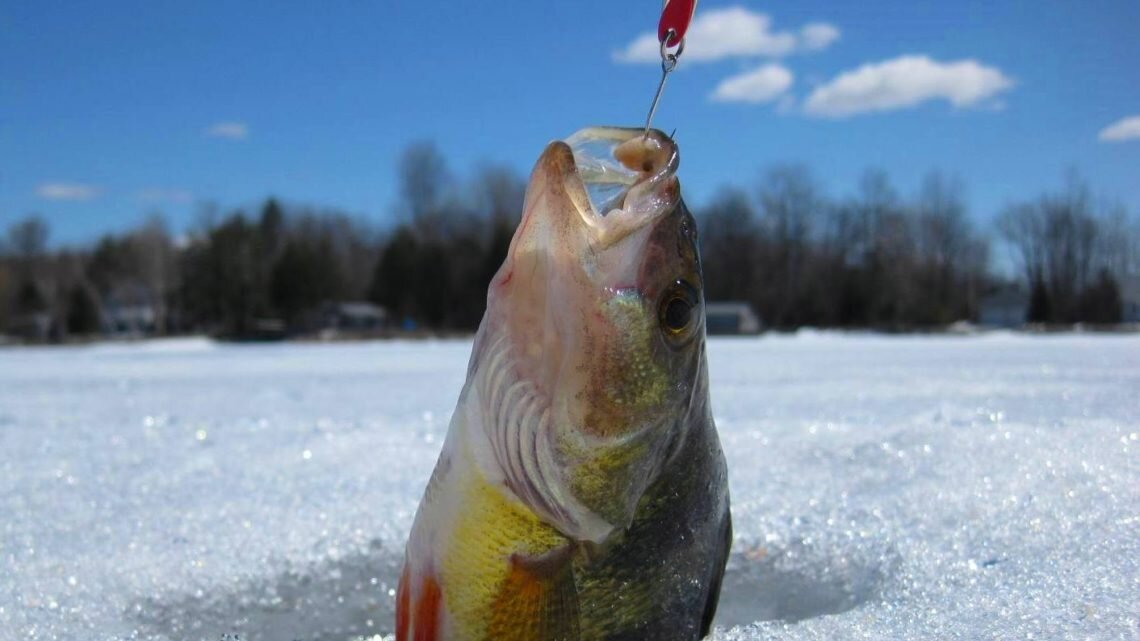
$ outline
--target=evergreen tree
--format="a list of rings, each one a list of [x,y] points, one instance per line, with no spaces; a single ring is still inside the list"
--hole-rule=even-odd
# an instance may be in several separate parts
[[[32,280],[25,280],[21,284],[17,291],[14,303],[14,307],[17,315],[23,315],[41,312],[46,310],[47,305],[46,300],[37,284]]]
[[[67,333],[71,335],[89,335],[98,332],[100,328],[100,316],[97,302],[88,288],[79,283],[72,287],[68,297],[66,317],[65,321]]]
[[[1123,302],[1117,281],[1108,270],[1102,269],[1099,273],[1097,279],[1081,294],[1079,308],[1080,320],[1087,322],[1099,324],[1113,324],[1120,323],[1123,319]]]
[[[287,243],[271,274],[270,294],[273,307],[284,315],[286,321],[291,325],[296,325],[304,313],[312,311],[323,302],[337,300],[341,294],[340,276],[330,244],[325,238],[317,241],[294,239]]]
[[[369,292],[369,299],[385,308],[395,317],[402,321],[408,318],[413,318],[417,313],[413,292],[422,286],[421,275],[417,272],[418,264],[419,243],[410,228],[402,225],[385,245],[375,270]]]
[[[1033,323],[1044,323],[1051,322],[1053,319],[1051,303],[1048,288],[1042,280],[1038,280],[1033,283],[1031,291],[1029,305],[1026,317],[1026,322]]]

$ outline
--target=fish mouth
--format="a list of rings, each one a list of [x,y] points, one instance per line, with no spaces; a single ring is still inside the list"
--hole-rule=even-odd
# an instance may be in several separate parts
[[[601,247],[611,246],[635,231],[646,226],[674,208],[680,198],[679,183],[675,175],[679,164],[679,151],[672,139],[657,129],[602,127],[591,127],[578,131],[563,141],[552,143],[547,150],[548,161],[546,167],[563,185],[566,197]]]

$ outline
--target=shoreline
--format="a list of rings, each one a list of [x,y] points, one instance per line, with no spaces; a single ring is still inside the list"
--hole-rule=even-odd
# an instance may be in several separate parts
[[[29,341],[0,334],[0,349],[27,347],[67,347],[97,345],[119,345],[140,344],[171,340],[200,339],[220,344],[240,345],[245,344],[295,344],[400,341],[423,341],[469,339],[475,335],[474,331],[445,330],[441,331],[405,331],[345,332],[328,330],[320,332],[276,337],[235,337],[197,333],[157,335],[71,337],[57,341]],[[924,328],[892,328],[870,327],[834,328],[803,327],[792,329],[767,329],[753,333],[709,334],[714,338],[760,339],[769,336],[789,337],[801,334],[870,335],[906,337],[923,336],[955,336],[968,337],[1004,334],[1031,336],[1062,335],[1140,335],[1140,323],[1126,323],[1113,325],[1067,324],[1029,324],[1018,327],[986,327],[965,323],[958,323],[948,326]]]

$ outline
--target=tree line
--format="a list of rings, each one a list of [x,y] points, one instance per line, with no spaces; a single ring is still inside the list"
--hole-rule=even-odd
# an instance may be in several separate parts
[[[853,195],[835,199],[825,196],[807,168],[787,165],[764,173],[753,192],[727,187],[699,214],[708,298],[716,300],[742,300],[751,303],[770,327],[868,327],[890,330],[933,328],[961,320],[978,321],[982,303],[996,292],[1018,288],[1031,294],[1022,321],[1041,324],[1120,323],[1123,319],[1122,285],[1140,279],[1140,221],[1130,218],[1123,205],[1095,200],[1088,186],[1073,174],[1059,191],[1004,207],[991,227],[978,227],[969,213],[962,181],[932,171],[914,196],[902,197],[882,171],[866,171]],[[1005,264],[1013,265],[1021,277],[1002,274],[999,251],[1009,251]]]
[[[130,232],[108,235],[86,248],[49,249],[49,230],[42,218],[33,215],[10,226],[0,247],[0,333],[55,340],[123,329],[115,321],[156,334],[204,333],[237,338],[308,332],[320,326],[320,307],[336,301],[370,301],[384,308],[397,328],[436,331],[473,331],[483,314],[487,285],[504,258],[524,201],[525,179],[509,169],[485,165],[463,180],[451,172],[439,150],[431,142],[408,146],[399,163],[399,201],[389,227],[338,211],[290,205],[271,198],[257,207],[222,212],[205,206],[188,232],[175,236],[157,215]],[[900,195],[882,171],[867,171],[851,196],[830,198],[805,166],[781,166],[762,173],[751,190],[728,186],[695,213],[699,222],[707,300],[747,301],[769,327],[868,327],[899,330],[941,327],[960,320],[977,320],[986,295],[1012,286],[1007,277],[995,274],[994,251],[1008,250],[1023,290],[1030,294],[1024,321],[1047,323],[1119,322],[1123,316],[1121,284],[1140,274],[1140,227],[1122,206],[1097,202],[1087,185],[1073,177],[1058,191],[1006,207],[989,228],[978,227],[969,212],[961,181],[932,172],[913,196]]]

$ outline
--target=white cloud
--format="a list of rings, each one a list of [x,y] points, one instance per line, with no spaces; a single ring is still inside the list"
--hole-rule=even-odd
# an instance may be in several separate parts
[[[242,122],[230,121],[226,121],[213,124],[205,129],[205,135],[212,137],[224,138],[234,140],[243,140],[248,137],[249,131],[247,124]]]
[[[736,57],[781,57],[799,50],[817,50],[825,48],[839,37],[839,29],[825,23],[813,23],[805,26],[800,35],[787,31],[772,32],[772,19],[767,14],[752,11],[741,6],[735,6],[698,12],[686,35],[683,60],[690,62],[707,62]],[[655,63],[660,61],[659,44],[655,33],[643,33],[621,50],[613,54],[615,61],[629,63]]]
[[[1104,142],[1121,142],[1131,140],[1140,140],[1140,114],[1123,118],[1103,129],[1099,132],[1098,139]]]
[[[1013,81],[996,68],[986,66],[974,60],[966,60],[944,63],[922,56],[904,56],[882,62],[863,65],[857,69],[843,73],[812,91],[804,103],[805,111],[811,115],[840,118],[862,113],[895,110],[911,107],[930,100],[943,99],[960,108],[976,106],[1013,86]]]
[[[840,38],[840,31],[833,25],[826,23],[811,23],[801,28],[800,33],[801,48],[807,51],[819,51],[827,48]]]
[[[770,63],[750,71],[731,76],[720,82],[712,94],[711,99],[718,102],[744,102],[758,104],[772,101],[782,96],[791,87],[794,77],[791,71],[778,64]]]
[[[42,199],[58,201],[88,201],[97,198],[101,192],[97,186],[75,183],[42,183],[36,187],[35,193]]]
[[[192,201],[192,196],[188,191],[179,189],[161,188],[149,188],[138,191],[135,195],[135,199],[139,202],[145,204],[185,204]]]

